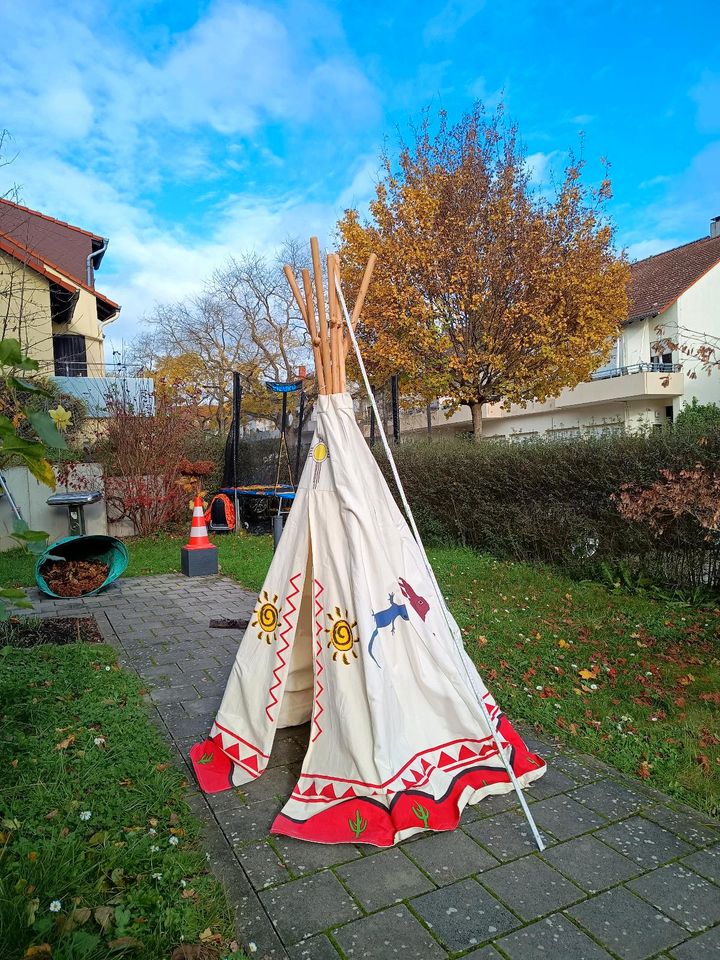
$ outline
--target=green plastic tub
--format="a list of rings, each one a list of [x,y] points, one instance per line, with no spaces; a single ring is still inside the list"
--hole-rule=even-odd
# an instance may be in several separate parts
[[[61,557],[70,560],[100,561],[107,564],[109,568],[108,576],[101,586],[82,595],[87,596],[100,592],[115,580],[120,577],[127,567],[129,559],[128,552],[123,542],[113,537],[102,535],[85,535],[64,538],[50,544],[37,561],[35,569],[36,582],[40,590],[48,596],[61,599],[79,599],[75,597],[61,597],[52,591],[43,577],[41,571],[46,562],[55,557]]]

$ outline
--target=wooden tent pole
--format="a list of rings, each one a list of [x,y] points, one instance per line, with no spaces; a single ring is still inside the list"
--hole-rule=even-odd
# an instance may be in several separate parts
[[[334,294],[337,322],[337,350],[339,377],[339,392],[345,393],[346,389],[346,375],[345,362],[346,354],[345,345],[344,324],[337,291],[337,287],[335,287]],[[339,254],[334,254],[334,280],[336,285],[341,287],[340,259]]]
[[[297,283],[291,267],[287,263],[284,267],[284,272],[301,315],[307,327],[308,319],[305,302]]]
[[[353,332],[356,329],[367,292],[377,260],[376,254],[372,253],[368,260],[351,316],[351,321]],[[350,337],[345,339],[344,350],[346,357],[350,346]]]
[[[312,289],[310,285],[310,297],[307,299],[308,287],[306,283],[305,286],[305,299],[302,294],[290,265],[284,265],[284,272],[298,307],[309,333],[313,352],[319,393],[324,393],[324,380],[315,320],[314,309],[312,298]],[[303,270],[303,279],[305,284],[305,275],[309,278],[308,270]]]
[[[339,354],[340,342],[339,338],[340,330],[338,314],[337,293],[335,287],[335,277],[336,265],[334,255],[330,254],[327,257],[328,300],[330,327],[330,348],[332,367],[332,393],[340,393],[340,358]]]
[[[318,238],[312,236],[310,241],[315,280],[315,286],[319,324],[320,345],[326,386],[332,389],[332,370],[328,336],[328,324],[325,306],[325,298]]]
[[[303,269],[301,273],[305,294],[307,314],[307,323],[312,343],[318,388],[318,394],[327,394],[326,384],[320,347],[320,340],[318,336],[315,314],[312,283],[309,270]]]

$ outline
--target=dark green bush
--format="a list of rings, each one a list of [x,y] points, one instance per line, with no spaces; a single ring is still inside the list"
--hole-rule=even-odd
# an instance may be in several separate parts
[[[460,543],[500,557],[561,564],[580,576],[593,576],[602,563],[623,561],[630,569],[647,573],[658,581],[690,586],[706,583],[720,583],[720,542],[712,542],[696,523],[683,520],[658,538],[644,525],[629,523],[620,515],[612,498],[626,483],[644,487],[658,481],[662,468],[674,471],[703,463],[714,468],[720,461],[720,429],[700,432],[687,430],[558,441],[538,441],[516,444],[503,441],[487,441],[476,444],[463,440],[409,441],[394,450],[398,468],[421,532],[429,543]],[[380,447],[375,449],[390,486],[394,485]]]

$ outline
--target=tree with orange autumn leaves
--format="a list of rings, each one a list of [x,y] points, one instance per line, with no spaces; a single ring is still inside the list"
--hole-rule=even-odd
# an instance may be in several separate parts
[[[343,276],[349,289],[357,288],[370,252],[378,254],[378,264],[365,305],[360,332],[365,359],[377,383],[396,373],[403,377],[403,392],[427,400],[445,396],[453,409],[465,404],[471,408],[475,438],[482,436],[482,404],[542,401],[583,381],[606,360],[627,310],[628,265],[615,251],[613,229],[604,212],[611,193],[607,176],[595,190],[582,182],[583,162],[571,157],[552,200],[533,188],[516,126],[505,119],[502,107],[490,115],[478,105],[454,126],[441,112],[435,132],[427,115],[400,152],[397,167],[386,154],[368,221],[362,222],[356,209],[347,210],[339,223]]]

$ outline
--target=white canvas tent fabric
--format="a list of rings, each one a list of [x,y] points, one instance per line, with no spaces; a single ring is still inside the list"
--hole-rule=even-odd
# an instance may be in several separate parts
[[[419,831],[455,829],[464,806],[514,789],[477,699],[481,695],[519,784],[524,788],[544,773],[545,763],[527,748],[493,700],[453,632],[458,630],[432,584],[423,554],[407,526],[356,423],[351,398],[345,393],[318,397],[316,431],[286,526],[231,672],[226,691],[208,739],[192,748],[191,756],[200,786],[211,793],[249,782],[265,771],[277,728],[310,722],[310,739],[298,783],[273,825],[272,832],[318,842],[358,842],[389,846]]]

